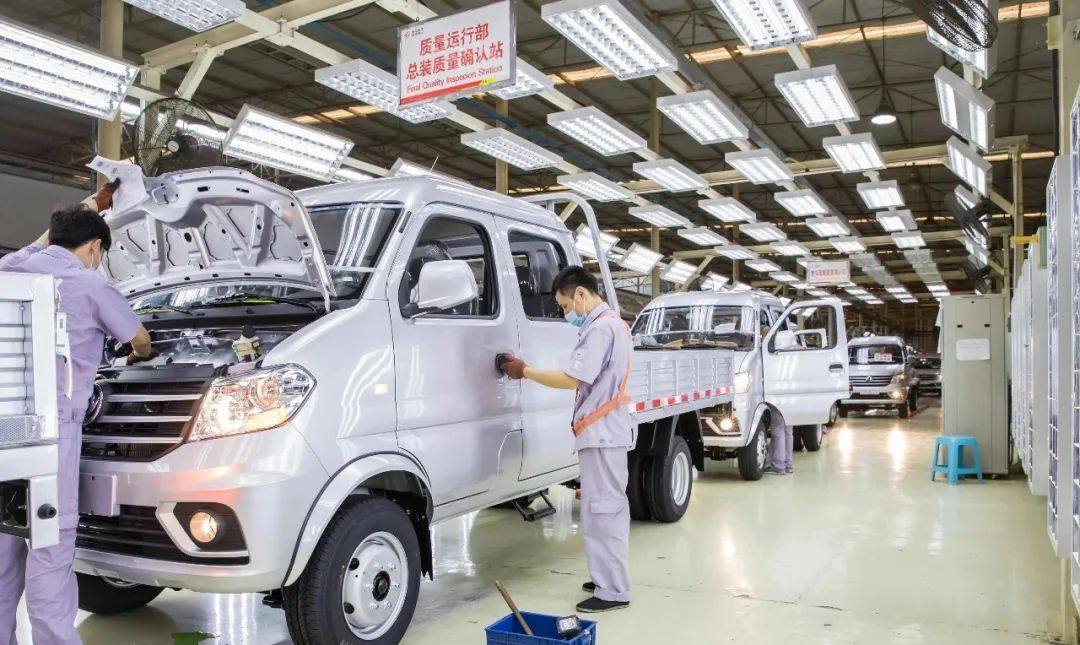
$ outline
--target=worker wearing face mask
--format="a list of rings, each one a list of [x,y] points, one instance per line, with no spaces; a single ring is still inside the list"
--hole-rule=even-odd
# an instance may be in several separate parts
[[[503,361],[501,368],[512,378],[525,378],[548,387],[576,390],[572,430],[580,465],[581,501],[580,513],[587,561],[591,579],[582,588],[594,596],[576,605],[580,613],[595,613],[628,607],[630,597],[629,564],[629,506],[626,494],[628,479],[628,451],[633,448],[635,439],[631,416],[626,407],[626,386],[630,371],[633,345],[628,327],[599,295],[597,280],[581,266],[571,266],[561,271],[554,280],[552,290],[569,323],[580,329],[578,340],[565,370],[536,370],[517,357]]]
[[[31,245],[0,259],[0,271],[54,275],[59,295],[58,316],[65,316],[70,354],[70,366],[58,357],[57,378],[59,425],[59,544],[53,547],[30,550],[22,538],[0,533],[0,645],[14,645],[16,609],[24,590],[34,645],[65,645],[82,643],[75,628],[78,588],[73,566],[78,509],[79,467],[82,425],[107,335],[132,344],[134,361],[152,355],[150,337],[124,298],[98,269],[111,244],[111,231],[98,211],[110,207],[115,184],[107,186],[82,204],[60,208],[52,214],[49,230]]]

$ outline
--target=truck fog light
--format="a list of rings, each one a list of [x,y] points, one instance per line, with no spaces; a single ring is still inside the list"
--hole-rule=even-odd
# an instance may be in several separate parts
[[[903,398],[903,391],[898,390],[890,393],[891,398],[898,399],[898,400]]]
[[[193,514],[189,522],[189,531],[193,539],[200,544],[209,544],[215,541],[218,536],[219,530],[219,520],[214,514],[206,511],[199,511]]]
[[[729,431],[733,429],[734,425],[734,421],[729,417],[725,417],[720,421],[719,426],[721,430],[725,431]]]

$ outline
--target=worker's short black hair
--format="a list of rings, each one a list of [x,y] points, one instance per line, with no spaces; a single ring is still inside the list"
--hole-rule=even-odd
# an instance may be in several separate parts
[[[50,244],[60,246],[69,250],[75,249],[96,238],[101,240],[102,248],[107,252],[111,246],[111,231],[103,217],[84,204],[75,204],[59,207],[52,213],[48,237]]]
[[[560,294],[564,296],[571,296],[577,287],[582,287],[592,294],[598,294],[599,290],[597,279],[588,271],[584,268],[580,266],[568,266],[560,271],[553,280],[552,288],[552,292]]]

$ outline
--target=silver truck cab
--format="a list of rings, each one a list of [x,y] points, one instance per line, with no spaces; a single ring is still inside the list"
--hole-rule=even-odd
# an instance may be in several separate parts
[[[901,337],[869,335],[853,339],[848,342],[851,395],[840,404],[840,416],[847,416],[851,410],[881,408],[896,409],[900,418],[909,418],[917,409],[919,390],[919,380],[914,368],[914,352]]]
[[[841,306],[812,303],[785,313],[786,307],[778,297],[763,291],[693,291],[665,294],[653,299],[639,314],[631,329],[640,352],[652,348],[720,348],[734,350],[736,363],[735,394],[731,403],[701,415],[702,437],[711,460],[737,459],[741,477],[752,481],[760,478],[767,463],[769,413],[781,407],[788,422],[796,427],[796,443],[810,451],[819,450],[826,425],[835,420],[839,401],[847,396],[846,334]],[[779,333],[788,338],[788,347],[780,350],[773,341]],[[783,403],[769,404],[770,395]]]
[[[914,368],[915,374],[919,381],[919,391],[920,395],[924,394],[941,396],[941,357],[935,353],[931,355],[917,355],[914,360]]]

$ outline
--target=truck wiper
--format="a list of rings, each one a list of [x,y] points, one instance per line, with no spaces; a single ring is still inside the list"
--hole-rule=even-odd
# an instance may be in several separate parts
[[[194,306],[203,307],[207,307],[219,305],[240,304],[248,304],[264,302],[288,304],[308,308],[317,313],[321,313],[321,308],[313,303],[304,300],[291,298],[268,295],[246,294],[235,294],[217,298],[203,302]]]
[[[166,311],[181,313],[188,315],[194,315],[192,312],[184,308],[171,305],[149,305],[133,311],[137,314],[157,313],[155,312]]]

